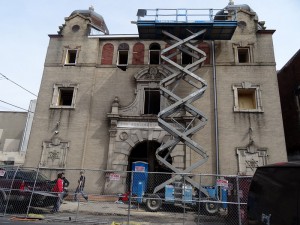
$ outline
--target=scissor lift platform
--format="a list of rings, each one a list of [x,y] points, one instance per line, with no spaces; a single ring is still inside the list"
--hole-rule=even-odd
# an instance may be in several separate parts
[[[237,23],[234,11],[229,17],[228,14],[222,16],[218,15],[218,20],[214,20],[215,16],[214,11],[216,11],[211,9],[204,11],[200,9],[157,9],[153,10],[145,9],[139,9],[137,15],[138,17],[137,24],[139,36],[142,39],[148,39],[161,40],[167,38],[162,32],[163,30],[181,39],[184,39],[188,37],[192,34],[197,32],[200,30],[206,29],[206,32],[204,36],[205,40],[230,40],[235,31]],[[195,39],[204,37],[198,36]]]

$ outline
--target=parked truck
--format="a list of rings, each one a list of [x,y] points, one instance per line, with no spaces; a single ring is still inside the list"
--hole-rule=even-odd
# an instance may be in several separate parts
[[[30,203],[30,206],[44,207],[49,206],[54,204],[55,199],[55,195],[51,194],[52,184],[49,179],[39,172],[34,170],[24,169],[17,167],[12,167],[8,168],[0,168],[0,209],[2,212],[6,208],[11,206],[16,209],[26,208]]]

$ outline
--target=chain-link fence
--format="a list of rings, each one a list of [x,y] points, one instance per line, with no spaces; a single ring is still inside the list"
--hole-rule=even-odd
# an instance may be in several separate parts
[[[32,215],[42,215],[47,219],[52,219],[64,221],[87,222],[97,221],[97,224],[204,224],[224,224],[237,225],[246,224],[247,200],[251,177],[241,176],[223,176],[195,174],[153,173],[147,172],[139,165],[134,172],[93,170],[64,169],[66,170],[16,167],[1,167],[0,172],[0,211],[2,215],[20,214],[26,217]],[[58,181],[57,177],[62,178],[65,177],[63,192],[59,193]]]

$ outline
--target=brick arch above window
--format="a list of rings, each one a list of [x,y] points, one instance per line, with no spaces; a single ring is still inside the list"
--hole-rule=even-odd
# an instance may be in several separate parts
[[[122,43],[118,46],[118,50],[129,50],[129,45],[126,43]]]
[[[165,54],[166,56],[171,55],[174,53],[176,53],[176,48],[174,48],[172,49]],[[170,59],[176,63],[177,63],[177,55],[174,55],[174,56],[170,58]],[[170,47],[170,44],[166,44],[165,47],[166,48]],[[168,64],[168,63],[164,61],[163,64]]]
[[[205,59],[204,64],[211,64],[210,57],[210,45],[208,43],[204,42],[203,42],[199,44],[198,47],[200,49],[206,53],[206,61]]]
[[[107,43],[103,46],[102,53],[101,64],[104,65],[112,65],[113,56],[114,52],[114,48],[113,44],[109,43]]]
[[[140,43],[136,43],[133,47],[133,51],[132,64],[135,65],[143,65],[144,63],[144,58],[145,48],[144,44],[143,44],[139,42]]]

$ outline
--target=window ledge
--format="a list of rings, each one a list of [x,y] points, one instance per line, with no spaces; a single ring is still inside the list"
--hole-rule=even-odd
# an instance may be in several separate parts
[[[75,106],[54,106],[50,105],[50,109],[75,109]]]
[[[248,112],[253,113],[264,113],[263,109],[242,109],[234,108],[234,112],[238,112],[245,113],[243,112],[248,113],[246,112],[250,113]]]

